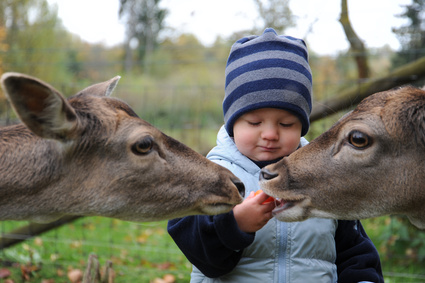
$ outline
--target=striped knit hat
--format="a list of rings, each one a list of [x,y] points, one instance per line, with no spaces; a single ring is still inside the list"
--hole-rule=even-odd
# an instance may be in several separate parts
[[[247,112],[262,108],[276,108],[290,111],[299,118],[302,124],[302,137],[306,134],[310,126],[309,117],[312,106],[312,76],[308,60],[308,54],[306,46],[303,40],[287,36],[278,36],[274,29],[267,28],[261,36],[250,36],[240,39],[232,46],[227,63],[226,69],[225,96],[223,103],[223,107],[225,127],[229,135],[233,137],[233,125],[240,116]]]

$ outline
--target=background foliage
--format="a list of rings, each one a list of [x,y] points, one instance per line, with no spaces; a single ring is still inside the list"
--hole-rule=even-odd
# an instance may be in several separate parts
[[[54,7],[48,6],[46,0],[0,0],[0,74],[6,71],[27,73],[48,82],[67,96],[71,95],[91,84],[108,79],[118,74],[123,76],[114,94],[130,104],[139,116],[201,153],[205,154],[215,143],[215,136],[223,121],[221,108],[224,86],[224,69],[231,44],[237,39],[247,34],[261,32],[264,26],[260,26],[255,31],[241,31],[227,38],[218,38],[212,46],[203,46],[194,35],[184,34],[176,38],[164,38],[159,41],[157,29],[146,31],[152,28],[152,20],[146,13],[130,14],[132,5],[149,5],[156,16],[156,27],[160,29],[167,12],[156,7],[160,1],[147,0],[121,1],[121,16],[134,26],[135,21],[143,21],[135,30],[128,29],[127,41],[118,46],[108,47],[98,44],[89,44],[69,32],[63,27]],[[165,222],[153,223],[134,223],[102,218],[85,218],[76,222],[28,241],[15,247],[0,251],[0,282],[7,282],[2,276],[2,270],[12,271],[13,282],[69,282],[67,278],[68,270],[84,269],[88,255],[93,252],[99,255],[101,263],[111,260],[117,273],[116,282],[148,282],[172,273],[178,282],[188,282],[190,265],[166,233]],[[382,217],[363,221],[365,228],[379,250],[387,282],[425,282],[425,233],[415,228],[404,217]],[[400,16],[408,18],[412,23],[393,30],[400,36],[401,50],[392,50],[387,47],[367,50],[361,55],[368,60],[370,78],[384,75],[400,65],[424,56],[423,40],[424,28],[423,10],[424,0],[414,0]],[[354,51],[349,49],[333,56],[320,56],[314,52],[314,46],[310,46],[310,63],[313,71],[315,104],[328,99],[348,86],[360,84]],[[286,28],[296,24],[287,5],[287,1],[255,1],[267,27],[276,22],[276,29],[283,33]],[[312,140],[331,126],[344,113],[340,113],[313,123],[307,138]],[[16,118],[0,91],[0,125],[15,123]],[[26,222],[0,222],[0,234],[4,234]],[[276,18],[287,20],[277,22]]]

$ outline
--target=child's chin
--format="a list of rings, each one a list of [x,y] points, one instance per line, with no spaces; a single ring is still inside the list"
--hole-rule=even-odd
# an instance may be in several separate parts
[[[272,161],[281,159],[283,156],[275,154],[264,154],[264,155],[260,157],[262,158],[257,161]]]

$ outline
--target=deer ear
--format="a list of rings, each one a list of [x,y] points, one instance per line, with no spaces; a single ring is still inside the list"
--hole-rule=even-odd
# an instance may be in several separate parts
[[[397,121],[399,122],[397,135],[406,138],[406,142],[414,140],[415,143],[425,148],[425,91],[423,90],[411,87],[408,87],[400,89],[400,99],[396,101],[397,106],[394,107],[399,114],[395,115],[393,112],[392,114],[398,117]]]
[[[79,94],[83,94],[85,93],[93,95],[104,96],[110,96],[114,90],[119,81],[121,77],[120,76],[116,76],[116,77],[104,82],[92,85],[82,90]]]
[[[1,78],[2,87],[7,97],[15,111],[24,124],[33,132],[40,137],[61,140],[69,138],[72,132],[76,128],[77,122],[77,116],[74,110],[61,94],[51,86],[43,82],[32,77],[17,73],[5,73]]]
[[[408,114],[407,113],[410,123],[411,127],[413,127],[413,133],[412,137],[415,137],[416,141],[416,143],[422,145],[424,149],[425,147],[425,95],[421,105],[416,105],[411,107],[407,110]]]
[[[404,145],[413,143],[425,149],[425,91],[420,89],[409,86],[408,86],[386,92],[385,93],[383,106],[381,112],[381,118],[388,133],[390,134],[391,138],[399,140]]]

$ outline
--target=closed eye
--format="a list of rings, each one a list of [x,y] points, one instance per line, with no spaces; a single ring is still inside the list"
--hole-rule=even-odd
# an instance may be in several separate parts
[[[253,126],[257,126],[261,124],[261,122],[254,122],[248,121],[248,124]]]
[[[291,127],[295,124],[293,123],[280,123],[281,126],[286,128]]]

